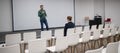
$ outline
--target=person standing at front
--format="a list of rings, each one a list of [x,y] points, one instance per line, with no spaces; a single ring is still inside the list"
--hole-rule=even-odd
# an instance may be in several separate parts
[[[40,18],[41,27],[41,31],[44,31],[43,27],[44,29],[43,24],[45,24],[47,30],[49,30],[48,23],[46,17],[47,15],[45,9],[44,11],[44,6],[42,5],[40,5],[40,10],[38,11],[38,15]]]

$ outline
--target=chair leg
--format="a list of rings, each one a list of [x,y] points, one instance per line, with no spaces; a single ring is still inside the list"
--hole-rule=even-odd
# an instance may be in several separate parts
[[[103,38],[103,46],[107,45],[106,44],[106,39]]]
[[[118,33],[117,37],[117,41],[120,41],[120,35]]]
[[[111,36],[111,42],[114,42],[114,38],[115,37]]]
[[[68,53],[70,53],[70,47],[68,47]]]
[[[24,45],[20,44],[20,53],[24,53],[23,46]]]
[[[118,34],[118,39],[120,42],[120,34]]]
[[[108,43],[111,43],[113,39],[112,40],[112,36],[108,37],[108,41],[107,39]]]
[[[87,42],[86,44],[85,42],[84,47],[84,51],[83,52],[85,53],[86,49]]]
[[[67,48],[66,51],[65,49],[63,53],[66,53]]]
[[[106,38],[107,40],[107,44],[111,42],[110,39],[110,37]]]
[[[82,53],[82,43],[79,43],[78,46],[78,52],[81,53]]]
[[[96,49],[96,41],[94,41],[94,49]]]
[[[55,45],[55,39],[51,39],[51,46]]]
[[[107,38],[103,38],[105,39],[102,41],[106,41],[104,45],[106,47],[108,43]]]
[[[82,43],[81,46],[82,53],[84,53],[85,49],[85,43]]]
[[[87,42],[88,49],[86,50],[90,50],[90,45],[92,44],[88,44],[91,42]]]
[[[62,53],[64,52],[59,52]]]
[[[25,51],[27,47],[27,43],[22,44],[24,45],[24,50],[23,48],[24,52],[25,53]]]
[[[71,45],[70,49],[71,47],[71,53],[73,53],[73,47]]]
[[[51,45],[50,44],[50,40],[48,40],[48,45],[46,46],[50,47]]]
[[[100,48],[99,40],[96,40],[96,43],[98,43],[98,48]]]
[[[56,45],[56,37],[55,40],[54,45]]]
[[[54,46],[52,45],[53,41],[54,40],[50,39],[50,46]]]
[[[103,45],[103,39],[101,37],[100,44],[102,47]]]
[[[77,46],[76,44],[73,48],[74,48],[73,51],[73,53],[76,53],[74,52],[78,53]]]
[[[117,35],[114,36],[115,42],[117,42]]]
[[[78,53],[78,48],[76,44],[76,48],[75,46],[76,50],[77,53]]]
[[[75,46],[71,47],[73,48],[73,52],[71,53],[75,53]]]
[[[94,49],[95,45],[94,46],[94,41],[92,41],[91,45],[91,49]]]
[[[93,46],[93,41],[90,41],[90,49],[89,47],[90,50],[94,48],[92,48]]]

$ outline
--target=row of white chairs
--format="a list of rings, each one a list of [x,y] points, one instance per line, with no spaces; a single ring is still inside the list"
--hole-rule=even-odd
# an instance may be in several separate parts
[[[6,43],[5,43],[6,45],[18,44],[18,43],[21,43],[21,34],[18,33],[18,34],[8,34],[8,35],[6,35],[6,40],[5,40]],[[23,36],[24,42],[27,43],[29,40],[35,40],[36,39],[36,32],[28,32],[23,34],[24,36]],[[48,40],[51,39],[53,37],[51,36],[52,35],[52,32],[51,31],[43,31],[41,32],[41,38],[43,38]],[[67,34],[69,35],[69,34],[74,33],[76,31],[77,33],[81,33],[82,32],[82,27],[77,27],[75,28],[76,30],[73,29],[70,29],[70,30],[69,29]],[[63,37],[63,29],[58,29],[58,30],[55,30],[55,36],[54,37]],[[104,31],[104,34],[103,34],[105,38],[105,35],[110,35],[108,34],[110,29],[108,28],[103,29],[106,31]],[[93,34],[96,34],[95,36],[98,34],[98,35],[101,35],[99,34],[100,31],[99,30],[95,30],[96,27],[94,26],[91,28],[94,29],[94,30],[91,30],[95,32],[95,31],[99,31]],[[112,28],[112,30],[111,30],[111,35],[115,35],[116,34],[116,31],[115,28]],[[87,28],[90,28],[87,26]],[[86,31],[89,31],[89,30],[86,30]],[[93,27],[95,27],[95,28],[93,28]],[[59,34],[61,34],[61,36]],[[85,29],[84,29],[85,32]],[[120,33],[120,32],[117,32]],[[14,39],[12,40],[12,39]],[[119,30],[120,31],[120,30]],[[106,36],[107,37],[107,36]],[[96,37],[95,37],[96,38]],[[15,41],[15,42],[14,42]]]
[[[78,42],[78,39],[72,40],[74,39],[72,39],[73,37],[75,38],[79,38],[76,36],[72,36],[74,37],[69,36],[71,38],[66,37],[57,38],[56,43],[56,45],[54,46],[48,47],[46,46],[46,42],[43,38],[43,41],[42,39],[30,41],[28,43],[28,52],[26,49],[26,53],[45,53],[46,49],[46,48],[51,51],[54,52],[59,52],[63,51],[67,49],[68,45],[68,44],[72,43],[70,44],[73,45],[71,44],[75,45],[73,44]],[[12,53],[20,53],[20,45],[18,44],[16,45],[9,46],[2,48],[0,48],[0,53],[9,53],[7,52]],[[118,42],[114,43],[109,43],[106,48],[106,50],[105,48],[103,52],[108,53],[118,53],[118,46],[119,48],[118,44],[119,46]],[[102,49],[101,47],[100,49],[87,51],[86,53],[92,53],[90,52],[95,53],[102,53],[97,51],[101,51]],[[76,40],[76,42],[74,41]],[[69,38],[69,41],[68,40]],[[71,42],[70,41],[71,41],[73,42]]]
[[[83,31],[81,30],[80,32],[82,31],[83,34],[81,38],[83,38],[83,40],[85,40],[87,42],[91,41],[91,40],[95,40],[93,41],[94,42],[94,48],[96,43],[100,43],[96,41],[96,40],[98,40],[98,39],[106,39],[106,42],[108,42],[108,40],[107,39],[108,37],[114,37],[116,34],[119,34],[120,32],[119,31],[120,29],[117,28],[117,27],[111,24],[106,24],[104,28],[104,25],[101,24],[101,25],[100,24],[98,29],[96,29],[97,26],[95,25],[92,26],[92,29],[90,30],[90,27],[89,26],[85,26]],[[102,43],[101,40],[100,41],[101,42],[99,45],[99,46],[104,46],[104,45],[101,45],[101,43],[103,44],[105,44],[103,43],[105,40],[102,40]],[[89,36],[92,31],[94,33],[92,34],[93,36]],[[88,33],[85,33],[86,31],[88,31]],[[103,33],[101,34],[101,31],[103,31]],[[114,39],[116,39],[116,38],[113,38],[113,41],[114,41]],[[86,34],[87,36],[85,37],[85,35],[84,34]],[[79,30],[82,28],[79,28]],[[111,40],[111,39],[108,39]],[[85,38],[84,38],[85,37]],[[84,41],[83,42],[84,42]]]
[[[68,29],[67,38],[68,38],[67,40],[70,40],[71,41],[71,44],[68,44],[70,46],[72,44],[72,45],[76,45],[78,43],[88,42],[90,40],[90,31],[86,32],[83,33],[82,38],[76,37],[76,38],[73,38],[73,36],[70,36],[70,35],[73,35],[75,33],[75,35],[79,36],[79,32],[77,33],[77,32],[75,33],[75,31],[78,30],[76,29],[76,30],[73,29]],[[98,33],[94,33],[94,34],[97,34],[92,37],[96,37],[95,39],[100,38],[100,36],[95,36],[97,35],[100,34],[100,31],[99,30],[97,30],[98,31]],[[109,32],[108,32],[109,30],[108,29],[104,29],[107,30],[107,32],[105,31],[105,33],[107,33],[107,34],[104,34],[105,38],[107,35],[109,35]],[[61,36],[59,35],[59,37],[62,37],[63,35],[61,35]],[[49,49],[50,51],[55,52],[50,49]],[[78,39],[79,39],[79,42],[78,42]],[[51,48],[54,48],[54,47],[51,47]],[[71,39],[68,39],[71,38]],[[73,40],[73,39],[75,39]],[[95,31],[96,32],[96,31]],[[106,36],[105,36],[106,35]],[[78,38],[78,39],[77,39]],[[91,38],[92,39],[92,38]],[[69,41],[68,42],[69,42]],[[72,41],[73,41],[73,42]]]

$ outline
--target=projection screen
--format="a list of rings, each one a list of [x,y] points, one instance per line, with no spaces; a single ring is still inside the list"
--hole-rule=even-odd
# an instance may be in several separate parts
[[[50,28],[55,27],[63,27],[67,21],[66,22],[66,17],[70,15],[71,16],[73,17],[73,23],[74,21],[74,9],[73,0],[12,0],[13,4],[13,14],[14,28],[15,32],[17,30],[21,30],[36,29],[40,29],[41,27],[40,22],[40,18],[38,16],[38,10],[41,8],[39,7],[41,4],[44,5],[44,9],[45,9],[47,13],[47,17],[46,17],[48,21],[48,24]],[[44,27],[45,29],[45,26]]]

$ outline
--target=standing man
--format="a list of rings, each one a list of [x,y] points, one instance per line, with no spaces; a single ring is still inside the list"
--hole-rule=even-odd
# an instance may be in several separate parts
[[[44,11],[44,6],[42,5],[40,5],[40,10],[38,12],[38,16],[40,17],[41,29],[43,31],[44,31],[43,26],[43,22],[46,26],[46,29],[49,30],[48,25],[48,23],[46,17],[47,15],[45,9]]]

